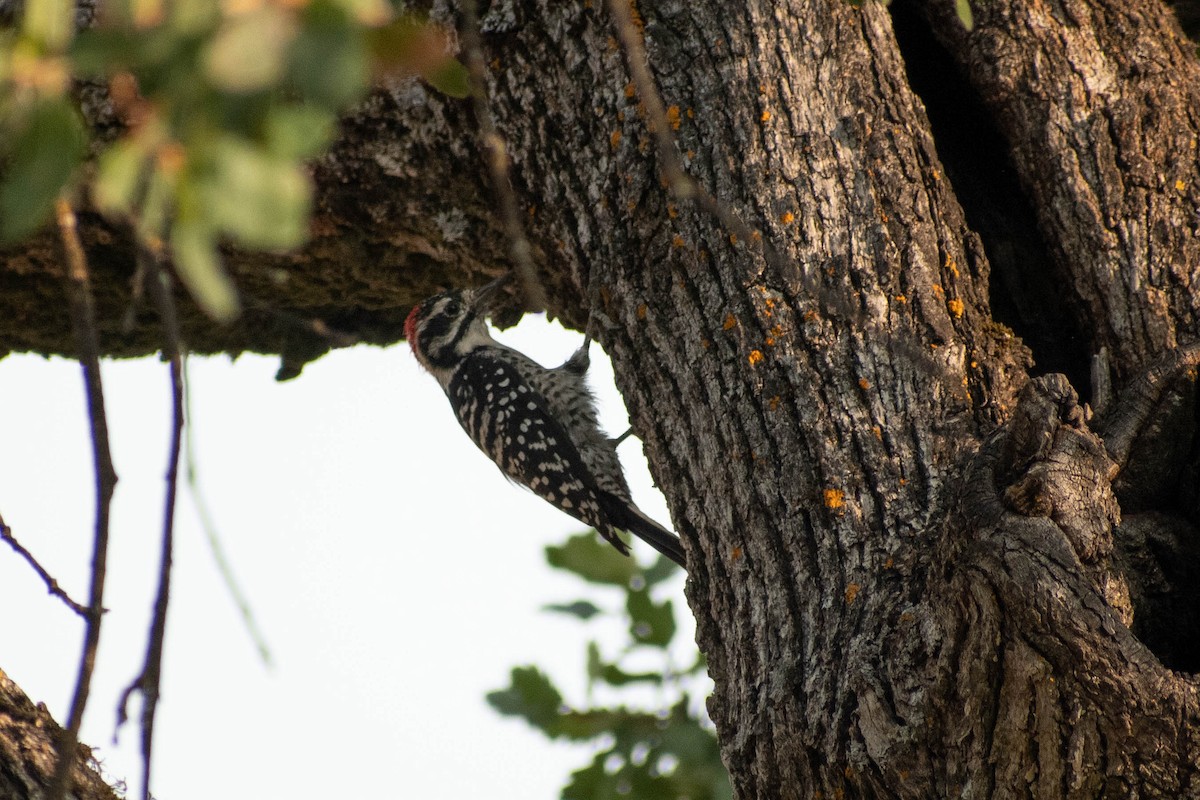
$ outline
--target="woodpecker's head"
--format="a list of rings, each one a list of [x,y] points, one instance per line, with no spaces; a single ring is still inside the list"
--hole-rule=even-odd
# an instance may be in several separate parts
[[[477,289],[451,290],[428,298],[413,308],[405,322],[405,335],[419,363],[441,381],[448,380],[451,368],[474,349],[494,343],[485,321],[492,300],[505,281],[506,276]]]

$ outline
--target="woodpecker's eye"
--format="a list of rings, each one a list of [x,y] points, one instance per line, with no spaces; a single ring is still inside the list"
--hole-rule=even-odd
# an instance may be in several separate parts
[[[458,300],[453,298],[448,301],[445,307],[446,314],[452,317],[458,316],[461,311],[461,305]]]

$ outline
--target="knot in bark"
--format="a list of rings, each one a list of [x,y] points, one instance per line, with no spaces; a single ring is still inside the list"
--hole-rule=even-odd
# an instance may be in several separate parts
[[[1112,527],[1120,520],[1120,512],[1110,484],[1117,472],[1117,465],[1110,459],[1102,441],[1088,429],[1076,392],[1063,375],[1054,374],[1034,379],[1021,391],[1016,412],[1009,424],[1001,457],[995,473],[1004,505],[1011,511],[1026,516],[1049,517],[1063,533],[1081,562],[1087,566],[1108,558],[1112,550]]]

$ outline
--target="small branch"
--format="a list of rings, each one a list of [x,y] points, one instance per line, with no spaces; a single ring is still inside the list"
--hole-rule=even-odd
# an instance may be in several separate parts
[[[733,210],[703,189],[685,170],[679,149],[672,135],[666,109],[649,68],[648,59],[643,36],[632,16],[629,0],[607,0],[606,5],[613,18],[613,22],[632,80],[645,111],[647,129],[654,138],[662,177],[672,195],[682,201],[691,201],[701,210],[717,219],[724,229],[747,246],[753,241],[761,241],[765,258],[778,268],[782,261],[760,233],[751,229]]]
[[[143,273],[162,322],[164,339],[163,356],[168,361],[172,394],[172,430],[168,459],[159,579],[145,658],[141,672],[124,691],[118,707],[118,727],[127,720],[127,704],[132,692],[139,691],[142,696],[141,741],[143,762],[142,781],[142,798],[150,800],[150,772],[155,715],[160,694],[162,661],[169,599],[174,533],[174,522],[178,483],[178,473],[184,424],[183,357],[176,308],[168,274],[162,268],[158,248],[151,252],[152,245],[142,242],[138,246],[139,271]]]
[[[266,639],[258,625],[248,600],[235,577],[208,508],[207,501],[200,489],[195,459],[195,449],[192,436],[194,420],[191,410],[191,383],[187,373],[187,360],[184,364],[184,416],[187,421],[184,444],[186,481],[205,536],[221,577],[237,608],[243,623],[265,666],[271,667],[272,657]]]
[[[99,362],[100,352],[87,263],[78,233],[76,218],[68,201],[60,196],[56,204],[56,218],[66,259],[67,277],[66,291],[76,346],[84,377],[93,449],[93,466],[96,490],[96,513],[94,529],[91,579],[84,640],[77,679],[66,725],[59,736],[57,747],[58,758],[53,777],[46,795],[47,800],[62,800],[66,792],[69,777],[75,762],[78,736],[88,698],[100,637],[109,532],[110,509],[117,478],[112,462]]]
[[[25,547],[20,544],[12,534],[11,528],[7,526],[2,517],[0,517],[0,538],[4,541],[31,566],[47,586],[48,593],[59,598],[73,611],[85,619],[88,619],[88,608],[74,601],[59,584]]]
[[[463,19],[462,43],[469,73],[473,106],[479,130],[479,137],[500,206],[500,212],[509,246],[509,252],[524,292],[524,308],[531,310],[545,309],[547,304],[545,292],[534,268],[531,246],[521,224],[516,197],[510,178],[510,162],[506,143],[497,130],[487,97],[486,82],[486,66],[483,53],[476,0],[461,0]]]

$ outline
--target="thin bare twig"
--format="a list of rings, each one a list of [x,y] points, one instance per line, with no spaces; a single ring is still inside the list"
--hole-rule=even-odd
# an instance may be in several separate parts
[[[534,268],[531,246],[521,223],[515,192],[511,184],[510,171],[511,164],[506,143],[497,130],[487,97],[485,60],[483,55],[477,4],[476,0],[461,0],[463,19],[462,44],[469,73],[472,101],[479,132],[479,137],[499,203],[501,216],[509,246],[509,251],[524,294],[524,307],[529,310],[544,310],[547,304],[545,292]]]
[[[60,734],[57,748],[58,758],[52,780],[46,795],[47,800],[63,800],[77,753],[78,736],[87,702],[100,638],[108,544],[111,501],[118,479],[112,462],[99,362],[100,351],[87,262],[78,234],[76,218],[69,202],[61,196],[56,203],[56,218],[65,256],[67,272],[66,291],[76,346],[83,373],[91,432],[96,493],[96,513],[94,529],[91,577],[84,639],[77,678],[67,723]]]
[[[133,331],[137,321],[138,308],[142,303],[147,276],[144,271],[145,267],[143,260],[139,258],[136,265],[135,272],[130,282],[130,300],[122,321],[122,331],[127,334]]]
[[[162,268],[160,250],[142,241],[138,247],[139,270],[143,271],[149,291],[158,310],[163,328],[163,356],[168,361],[172,394],[172,428],[166,476],[166,489],[158,588],[155,600],[145,659],[140,673],[124,691],[118,707],[118,727],[127,720],[127,704],[132,692],[137,691],[142,695],[141,744],[143,761],[142,782],[142,798],[150,800],[150,773],[155,715],[160,694],[162,662],[170,588],[174,533],[174,522],[184,418],[182,347],[175,304],[168,274]]]
[[[685,171],[681,154],[673,137],[665,106],[650,71],[643,36],[633,19],[629,0],[607,0],[606,4],[611,15],[632,80],[644,109],[647,128],[654,138],[662,177],[672,195],[679,200],[692,202],[701,210],[716,218],[722,227],[734,237],[749,246],[751,242],[761,241],[764,257],[776,267],[780,265],[779,257],[761,234],[751,229],[735,211],[706,191]]]
[[[184,374],[184,412],[186,421],[184,448],[186,482],[210,550],[222,579],[237,608],[246,629],[253,642],[264,665],[271,667],[272,656],[264,635],[258,625],[251,607],[234,574],[209,511],[207,502],[200,488],[195,460],[195,448],[192,435],[194,420],[191,410],[191,383],[187,371],[187,359],[183,362]]]
[[[0,517],[0,538],[4,541],[33,568],[46,585],[49,594],[59,598],[75,613],[86,619],[88,615],[88,608],[74,601],[59,584],[26,548],[18,542],[12,534],[11,528],[7,526],[2,517]]]

